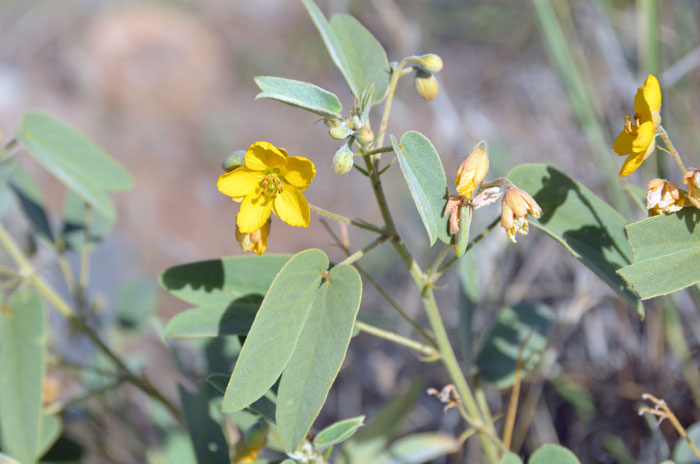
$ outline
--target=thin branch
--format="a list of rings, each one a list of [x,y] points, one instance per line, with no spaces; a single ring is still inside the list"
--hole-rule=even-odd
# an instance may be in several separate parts
[[[361,331],[376,336],[410,348],[428,356],[436,360],[440,358],[440,353],[433,347],[415,341],[390,331],[382,329],[360,321],[356,321],[356,327]]]
[[[386,230],[362,220],[348,218],[326,210],[317,206],[309,204],[310,210],[322,216],[324,216],[339,222],[354,226],[359,228],[384,235],[388,235]]]
[[[389,237],[382,235],[366,246],[362,249],[350,255],[345,259],[337,265],[346,264],[352,264],[361,258],[370,251],[379,245],[385,242]]]

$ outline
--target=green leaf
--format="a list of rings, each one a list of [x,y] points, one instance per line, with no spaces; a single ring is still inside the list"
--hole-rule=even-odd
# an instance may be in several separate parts
[[[432,144],[425,136],[418,132],[412,131],[404,133],[399,144],[391,135],[391,143],[405,179],[429,237],[431,247],[438,238],[447,244],[451,243],[452,239],[448,232],[449,215],[443,217],[443,211],[449,196],[447,186],[446,176],[438,154]]]
[[[270,286],[247,337],[237,361],[223,400],[223,412],[232,412],[242,409],[262,396],[275,382],[291,358],[310,309],[315,299],[321,279],[329,264],[327,256],[321,250],[311,249],[295,254],[281,269]]]
[[[330,23],[315,3],[311,0],[302,0],[312,20],[318,29],[332,59],[343,75],[353,94],[359,98],[366,87],[374,86],[373,100],[375,104],[381,102],[386,96],[388,90],[390,69],[386,53],[381,45],[371,33],[353,17],[348,15],[336,15],[332,17]]]
[[[537,449],[532,455],[528,461],[528,464],[580,464],[580,462],[572,452],[565,448],[558,445],[548,444]]]
[[[193,394],[189,392],[180,385],[178,389],[184,418],[194,449],[199,464],[226,464],[230,462],[227,443],[220,425],[209,413],[209,404],[213,394],[211,385],[205,384],[200,387],[199,391]]]
[[[539,220],[531,218],[532,224],[545,232],[559,242],[579,260],[635,308],[643,317],[644,309],[637,295],[616,272],[632,261],[632,250],[627,242],[625,232],[626,221],[624,217],[585,187],[554,168],[544,165],[530,164],[520,166],[512,170],[507,177],[519,187],[533,196],[542,209],[542,216]]]
[[[152,280],[145,278],[137,278],[127,282],[120,287],[117,300],[116,309],[119,325],[123,330],[132,331],[139,329],[152,315],[156,308],[158,297],[158,292],[156,284]]]
[[[313,441],[314,448],[318,450],[322,450],[336,444],[343,442],[351,437],[358,429],[364,425],[365,415],[355,417],[339,421],[325,428],[317,434]]]
[[[232,335],[247,334],[254,320],[262,299],[258,296],[238,298],[227,305],[217,305],[194,308],[178,314],[171,319],[166,326],[165,333],[165,338],[184,337],[212,337]]]
[[[678,464],[695,464],[699,462],[697,458],[688,444],[683,438],[679,438],[676,442],[673,451],[673,460]],[[689,438],[696,446],[700,446],[700,423],[696,423],[687,428],[687,433]]]
[[[232,300],[249,295],[265,295],[271,283],[280,270],[289,259],[290,255],[267,254],[262,256],[242,256],[190,263],[169,268],[161,274],[159,280],[162,286],[172,294],[181,300],[201,306],[228,305]]]
[[[500,462],[500,464],[523,464],[523,462],[518,455],[512,452],[507,452],[502,458]]]
[[[694,208],[687,208],[673,214],[656,216],[634,223],[627,226],[627,234],[634,253],[633,263],[617,271],[635,289],[642,299],[647,299],[679,290],[700,282],[700,268],[697,264],[700,257],[700,227],[697,227],[700,222],[700,211]]]
[[[36,456],[36,461],[43,457],[60,437],[62,430],[62,423],[61,418],[57,415],[42,414],[40,422],[40,428],[39,445]]]
[[[9,184],[10,188],[19,201],[20,206],[35,232],[53,244],[54,236],[47,212],[44,199],[40,189],[36,182],[31,175],[18,164],[14,164],[7,168],[10,172],[10,179]]]
[[[269,422],[274,424],[275,422],[276,399],[272,389],[267,392],[267,393],[256,401],[250,404],[247,408],[268,420]],[[219,392],[223,394],[225,393],[230,377],[230,376],[222,374],[212,374],[207,378],[207,382],[215,388]]]
[[[255,78],[255,82],[262,91],[256,97],[256,99],[265,98],[270,98],[303,109],[313,112],[321,116],[339,119],[343,119],[340,113],[342,106],[337,96],[315,85],[301,81],[277,77],[260,76]]]
[[[85,236],[86,203],[76,194],[72,191],[68,190],[64,199],[63,223],[61,229],[60,235],[70,250],[81,250]],[[90,211],[89,238],[89,242],[94,244],[101,241],[111,232],[112,224],[105,218],[95,211]]]
[[[541,358],[540,354],[546,346],[548,330],[553,318],[553,314],[550,308],[544,305],[525,302],[521,302],[512,308],[508,307],[503,309],[499,315],[497,324],[488,336],[484,345],[477,358],[477,364],[480,374],[480,379],[499,388],[506,388],[513,385],[518,355],[521,345],[527,340],[522,352],[521,360],[531,360],[523,366],[523,374],[537,366]]]
[[[3,450],[24,464],[33,463],[42,444],[40,438],[42,388],[45,366],[45,348],[46,342],[45,325],[45,309],[42,301],[36,293],[28,290],[19,290],[14,293],[5,306],[0,307],[0,373],[0,422],[0,436]]]
[[[5,454],[1,453],[0,454],[0,464],[21,464],[20,462]]]
[[[373,464],[418,464],[430,461],[444,455],[453,453],[459,450],[460,446],[457,440],[453,437],[449,435],[437,433],[421,433],[407,436],[394,442],[385,453],[383,453],[377,459],[372,461]]]
[[[293,354],[284,370],[278,389],[276,417],[280,435],[287,451],[294,452],[308,432],[321,409],[344,360],[351,337],[362,294],[362,283],[358,272],[351,265],[339,265],[332,269],[329,276],[319,290],[301,332]]]
[[[116,214],[107,192],[129,189],[133,184],[131,176],[123,167],[111,158],[102,150],[74,129],[56,120],[44,112],[33,110],[25,113],[20,121],[20,125],[15,135],[18,142],[41,164],[68,187],[79,195],[110,221],[115,220]]]

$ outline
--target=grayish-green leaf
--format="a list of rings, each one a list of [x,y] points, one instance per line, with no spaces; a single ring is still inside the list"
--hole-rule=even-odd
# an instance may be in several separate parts
[[[43,303],[37,294],[28,290],[18,290],[11,297],[5,306],[0,307],[0,385],[0,436],[3,450],[24,464],[34,463],[41,444],[39,439],[43,380],[45,369],[45,347],[46,343],[45,326],[45,309]]]
[[[271,423],[275,423],[276,398],[272,389],[263,396],[248,406],[247,409],[265,418]],[[228,375],[220,374],[212,374],[207,378],[207,382],[215,388],[220,393],[224,394],[230,378]]]
[[[528,464],[580,464],[580,462],[572,452],[565,448],[558,445],[548,444],[537,449],[532,455],[528,461]]]
[[[607,284],[634,307],[643,317],[644,309],[637,295],[616,272],[616,271],[632,262],[632,250],[626,239],[625,230],[626,221],[624,217],[584,186],[552,167],[538,164],[521,165],[513,170],[506,176],[519,187],[533,196],[542,209],[542,215],[540,219],[531,218],[531,224],[545,232],[560,243]]]
[[[260,76],[255,78],[255,82],[262,91],[256,97],[256,99],[265,98],[269,98],[300,108],[313,112],[321,116],[342,119],[340,113],[342,106],[337,96],[315,85],[306,82],[277,77]]]
[[[239,298],[228,305],[221,304],[190,309],[176,315],[168,322],[164,334],[166,338],[185,337],[211,337],[247,334],[254,320],[262,299],[257,296]]]
[[[86,203],[76,194],[72,191],[68,190],[64,200],[63,223],[61,228],[60,235],[65,242],[68,248],[75,250],[81,250],[85,236]],[[112,224],[95,210],[90,211],[89,238],[89,243],[97,243],[101,241],[111,232]]]
[[[407,436],[398,440],[391,445],[387,451],[371,462],[374,464],[418,464],[427,462],[447,454],[453,453],[459,450],[460,446],[457,440],[450,435],[438,433],[420,433]]]
[[[502,458],[500,462],[500,464],[523,464],[523,462],[518,455],[512,452],[507,452]]]
[[[682,438],[678,438],[673,450],[673,460],[678,464],[697,464],[699,461],[686,441]],[[689,438],[696,446],[700,446],[700,423],[696,423],[687,428],[687,433]]]
[[[339,265],[332,269],[329,276],[318,291],[292,356],[284,370],[278,390],[276,417],[280,435],[287,451],[294,452],[308,432],[323,405],[345,357],[352,333],[362,294],[362,283],[359,274],[351,265]]]
[[[281,269],[270,286],[244,344],[236,364],[224,397],[223,412],[231,412],[240,410],[259,398],[273,385],[291,358],[310,309],[315,299],[322,276],[328,266],[328,258],[321,250],[311,249],[296,254]]]
[[[46,454],[46,453],[58,439],[60,437],[62,430],[62,419],[57,415],[42,414],[40,421],[40,431],[39,440],[36,458],[38,460]]]
[[[381,45],[368,30],[353,17],[346,15],[335,15],[329,22],[313,0],[302,0],[312,20],[318,29],[332,59],[343,75],[351,90],[356,97],[360,97],[365,88],[374,85],[373,99],[375,104],[381,102],[386,96],[388,88],[390,69],[386,53]]]
[[[523,375],[537,365],[541,359],[541,354],[547,343],[547,336],[553,316],[551,309],[545,305],[525,302],[520,302],[512,308],[508,307],[503,309],[499,315],[497,324],[492,330],[478,356],[477,361],[481,380],[500,388],[506,388],[513,385],[515,372],[521,345],[527,340],[522,350],[521,361],[529,360],[523,367]]]
[[[68,187],[79,195],[110,221],[115,220],[116,214],[107,192],[129,189],[133,183],[131,176],[122,166],[111,158],[102,150],[74,129],[60,122],[42,111],[29,111],[23,115],[15,136],[18,142],[41,164]]]
[[[446,176],[438,154],[430,141],[423,135],[418,132],[410,131],[402,135],[400,143],[391,135],[391,143],[405,179],[429,237],[431,247],[438,238],[447,244],[451,244],[452,239],[448,232],[449,215],[443,217],[443,212],[449,196],[447,186]]]
[[[119,289],[116,307],[116,311],[120,327],[124,330],[137,330],[149,319],[155,310],[158,299],[157,286],[154,281],[146,278],[136,278],[125,283]]]
[[[197,262],[176,266],[168,269],[161,274],[159,280],[162,286],[172,294],[181,300],[201,306],[228,305],[232,300],[249,295],[265,295],[271,283],[282,267],[289,260],[290,255],[267,254],[262,256],[249,255]]]
[[[53,244],[54,236],[46,209],[44,198],[38,185],[32,176],[23,168],[16,163],[8,167],[10,179],[9,184],[10,188],[19,201],[20,207],[29,221],[33,229],[38,235],[42,236]]]
[[[686,208],[672,215],[662,215],[645,219],[627,226],[627,234],[634,253],[634,260],[632,264],[617,271],[637,292],[643,300],[679,290],[700,282],[700,240],[700,211],[694,208]]]
[[[314,449],[321,450],[333,445],[343,442],[351,437],[358,429],[364,425],[364,421],[365,415],[355,417],[339,421],[325,428],[316,435],[313,441]]]
[[[199,391],[193,394],[189,392],[181,386],[178,387],[184,419],[193,445],[198,464],[226,464],[230,463],[228,446],[220,425],[210,414],[209,405],[213,393],[211,385],[205,384],[200,387]]]

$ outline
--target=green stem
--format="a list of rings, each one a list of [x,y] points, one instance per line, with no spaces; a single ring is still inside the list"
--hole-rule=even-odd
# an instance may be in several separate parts
[[[438,268],[449,252],[453,247],[448,245],[445,245],[438,256],[437,256],[432,264],[425,273],[428,279],[437,272]]]
[[[327,217],[336,221],[357,227],[366,230],[381,234],[386,236],[386,230],[361,220],[351,219],[326,210],[314,205],[309,204],[310,209],[319,215]]]
[[[389,152],[393,151],[393,147],[391,146],[386,146],[374,149],[363,152],[354,153],[355,156],[367,155],[371,155],[376,154]]]
[[[75,312],[61,296],[45,281],[39,276],[30,261],[19,248],[2,224],[0,224],[0,242],[8,252],[19,268],[19,274],[25,278],[65,317],[79,330],[85,334],[124,374],[127,380],[148,395],[162,403],[172,413],[174,417],[181,421],[182,417],[180,411],[159,391],[145,379],[135,376],[124,363],[99,337],[92,329],[76,316]]]
[[[390,331],[385,330],[360,321],[356,321],[356,326],[359,330],[375,336],[379,338],[382,338],[407,347],[434,358],[436,359],[440,358],[440,354],[435,348],[415,341]]]
[[[337,264],[339,265],[344,264],[349,265],[353,263],[361,258],[370,251],[379,245],[385,242],[389,237],[382,235],[362,249],[350,255],[345,259]]]
[[[376,140],[376,145],[382,145],[383,143],[385,133],[387,128],[392,105],[394,96],[399,79],[402,77],[402,69],[407,59],[403,59],[392,72],[389,84],[383,113],[380,125],[378,136]]]
[[[469,243],[465,250],[465,254],[488,235],[488,233],[500,223],[500,217],[497,217],[476,237]],[[454,256],[443,265],[433,274],[428,274],[428,278],[430,282],[434,282],[459,259],[457,256]]]
[[[669,152],[674,158],[679,168],[684,175],[687,171],[687,170],[678,152],[675,148],[671,141],[669,136],[665,129],[661,126],[659,126],[659,133],[664,141]]]

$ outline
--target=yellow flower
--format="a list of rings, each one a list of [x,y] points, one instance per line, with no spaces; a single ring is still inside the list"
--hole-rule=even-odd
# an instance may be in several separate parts
[[[489,169],[488,146],[486,142],[482,141],[475,146],[467,157],[462,161],[458,167],[455,181],[459,195],[470,200],[474,192],[484,179]]]
[[[667,214],[679,211],[687,204],[687,198],[685,192],[681,191],[676,184],[658,178],[650,181],[648,185],[648,189],[646,197],[646,205],[648,210],[649,216],[656,216],[664,213]]]
[[[641,166],[642,162],[649,157],[654,150],[656,134],[661,122],[660,112],[661,102],[661,94],[658,81],[655,76],[649,75],[644,83],[644,87],[639,87],[634,102],[634,116],[627,114],[625,125],[614,143],[613,150],[621,156],[629,155],[623,164],[619,175],[624,177],[632,173]]]
[[[240,232],[237,227],[235,233],[236,239],[244,252],[248,252],[252,251],[259,255],[265,254],[267,241],[269,234],[271,221],[268,219],[264,226],[260,229],[252,234]]]
[[[537,218],[540,217],[542,210],[535,200],[528,194],[522,190],[515,187],[509,187],[506,191],[502,204],[501,225],[505,230],[509,239],[515,243],[516,241],[515,237],[516,231],[526,236],[529,230],[528,213]]]
[[[684,174],[683,181],[684,183],[688,184],[688,199],[696,208],[700,208],[700,170],[696,170],[692,169]]]
[[[254,142],[245,153],[244,165],[220,176],[217,185],[220,192],[232,197],[234,201],[241,202],[241,207],[237,217],[238,232],[245,234],[253,234],[264,226],[272,211],[283,221],[293,226],[308,227],[310,219],[309,205],[302,193],[311,183],[316,173],[313,163],[307,158],[296,156],[289,156],[285,150],[276,148],[270,142]]]

